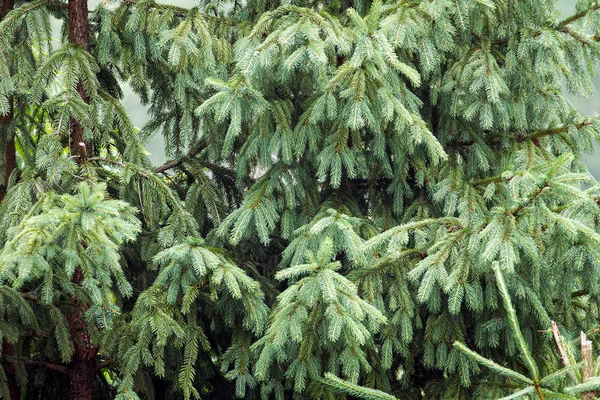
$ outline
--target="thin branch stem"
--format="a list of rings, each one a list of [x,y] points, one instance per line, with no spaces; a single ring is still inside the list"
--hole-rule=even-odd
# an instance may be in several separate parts
[[[600,4],[596,3],[594,6],[575,14],[565,19],[559,23],[559,27],[563,27],[580,19],[583,18],[589,14],[589,13],[597,10],[600,9]]]
[[[185,156],[179,159],[168,162],[156,168],[155,171],[157,173],[163,173],[169,170],[179,166],[188,160],[196,156],[205,146],[200,146],[195,149],[191,151]]]
[[[67,367],[45,361],[31,360],[23,360],[24,364],[27,366],[36,367],[40,367],[67,375],[71,374]],[[6,357],[6,361],[13,364],[17,362],[15,357]]]
[[[557,346],[564,366],[569,368],[570,363],[567,355],[560,338],[560,333],[557,325],[555,321],[551,321],[552,331],[555,342]],[[576,376],[572,370],[569,374],[574,383],[575,384],[579,383]]]

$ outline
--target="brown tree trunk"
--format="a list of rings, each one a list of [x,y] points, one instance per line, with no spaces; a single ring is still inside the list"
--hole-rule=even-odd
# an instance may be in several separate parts
[[[4,151],[5,163],[4,180],[0,182],[0,202],[4,199],[6,192],[10,175],[16,167],[16,159],[14,139],[9,128],[13,119],[13,103],[12,98],[9,98],[9,109],[7,115],[0,115],[0,133],[3,137],[0,142],[4,142],[5,146]],[[15,369],[13,364],[6,364],[4,367],[6,372],[8,389],[9,389],[10,400],[20,400],[20,391],[16,379]],[[0,21],[14,8],[14,4],[13,0],[3,0],[0,7]],[[14,355],[14,347],[4,340],[2,346],[2,351],[3,355],[8,356]]]
[[[94,385],[96,373],[96,355],[97,351],[91,345],[87,325],[83,319],[83,308],[78,304],[75,305],[79,306],[75,309],[67,317],[70,327],[75,349],[74,355],[69,367],[69,400],[94,400]]]
[[[10,400],[20,400],[20,390],[17,383],[16,378],[16,373],[15,368],[13,363],[5,363],[4,368],[7,379],[7,385],[9,390]],[[9,357],[14,356],[14,347],[7,342],[3,341],[2,349],[3,355]]]
[[[5,161],[4,180],[0,182],[0,202],[4,199],[8,187],[8,183],[10,176],[16,167],[16,152],[14,138],[9,127],[13,118],[13,104],[12,99],[9,99],[9,109],[7,115],[0,115],[0,132],[3,136],[2,142],[5,144],[4,151],[4,155]]]
[[[5,160],[4,182],[0,181],[0,201],[2,201],[6,193],[9,178],[11,174],[16,167],[16,160],[14,140],[9,128],[13,118],[13,102],[11,98],[9,98],[9,109],[7,115],[0,115],[0,133],[3,137],[0,142],[4,142],[5,146],[4,152]],[[5,17],[7,13],[13,9],[14,5],[13,0],[3,0],[0,7],[0,21]]]
[[[72,309],[67,315],[67,319],[74,344],[75,352],[69,368],[69,396],[70,400],[90,400],[94,399],[94,385],[97,367],[96,356],[98,351],[98,347],[92,346],[87,325],[84,318],[84,314],[86,306],[76,299],[71,297],[70,301]],[[73,278],[73,283],[80,284],[83,279],[83,275],[80,268],[77,268]]]
[[[77,362],[73,363],[73,369],[71,372],[70,377],[69,400],[94,400],[94,385],[93,387],[96,371],[95,360],[82,360],[82,362]]]
[[[96,359],[98,348],[91,345],[88,327],[83,316],[87,306],[74,298],[70,298],[72,308],[67,317],[74,344],[75,353],[70,365],[69,384],[69,399],[74,400],[94,400],[94,385],[97,364]],[[81,46],[85,51],[89,51],[89,33],[87,0],[68,0],[69,31],[69,43]],[[84,140],[83,135],[83,126],[73,118],[70,122],[71,132],[70,148],[73,153],[79,153],[79,164],[93,156],[93,149],[91,143]],[[77,90],[84,102],[89,103],[89,98],[81,82],[78,82]],[[74,284],[81,284],[83,277],[81,269],[77,268],[73,278]]]
[[[89,37],[88,14],[87,0],[68,0],[69,31],[69,42],[81,46],[84,50],[89,51]],[[70,123],[71,129],[71,133],[70,148],[72,153],[77,152],[79,155],[79,161],[80,163],[86,159],[93,156],[93,152],[92,143],[84,141],[83,134],[83,126],[77,121],[72,119]],[[84,102],[89,103],[89,98],[85,92],[83,86],[80,81],[77,87],[79,93]]]

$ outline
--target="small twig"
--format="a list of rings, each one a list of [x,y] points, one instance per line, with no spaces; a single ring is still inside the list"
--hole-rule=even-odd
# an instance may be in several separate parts
[[[530,206],[541,193],[543,193],[546,188],[550,187],[547,182],[545,184],[537,189],[532,195],[528,197],[524,203],[520,205],[509,213],[515,216],[519,214],[525,207]]]
[[[569,368],[570,363],[567,355],[560,338],[560,333],[557,325],[555,321],[551,321],[553,337],[557,346],[564,366]],[[569,374],[575,384],[579,383],[575,374],[572,370]]]
[[[592,356],[592,341],[587,340],[587,335],[581,330],[580,335],[581,356],[584,363],[582,373],[582,383],[585,383],[592,375],[591,371],[593,363]],[[594,393],[592,392],[585,392],[580,395],[581,400],[591,400],[595,398]]]
[[[101,162],[105,163],[109,163],[117,165],[122,167],[126,165],[125,164],[119,161],[105,158],[97,157],[91,157],[86,160],[88,161]]]

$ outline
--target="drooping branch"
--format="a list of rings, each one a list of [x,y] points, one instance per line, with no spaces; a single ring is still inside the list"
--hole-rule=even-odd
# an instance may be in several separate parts
[[[562,31],[567,28],[568,25],[581,19],[586,17],[590,12],[596,11],[600,9],[600,4],[596,3],[595,5],[579,12],[568,17],[558,23],[559,24],[553,28],[558,29]],[[492,45],[503,45],[509,42],[509,38],[504,38],[502,39],[496,40],[492,42]],[[535,37],[539,36],[542,32],[539,32],[533,35]],[[598,35],[594,35],[594,40],[599,40]]]
[[[573,126],[578,130],[589,126],[596,122],[600,121],[600,117],[597,117],[588,119],[575,125],[567,124],[556,128],[536,130],[529,134],[515,134],[517,142],[536,141],[543,137],[555,135],[559,135],[568,131]],[[446,144],[449,146],[458,146],[467,147],[472,146],[480,142],[473,140],[468,141],[451,141]],[[484,142],[490,146],[497,145],[501,143],[500,137],[496,135],[489,141]]]
[[[537,131],[531,134],[518,139],[519,142],[522,142],[530,140],[538,139],[542,137],[554,135],[564,133],[568,131],[571,125],[562,125],[564,126],[552,129],[544,130]],[[574,125],[577,130],[581,129],[590,125],[594,122],[599,120],[599,118],[593,118],[580,123]]]
[[[189,15],[190,9],[176,5],[153,2],[151,3],[145,3],[144,6],[153,8],[158,9],[168,10],[178,15],[185,16]],[[215,15],[211,15],[206,13],[202,13],[198,12],[203,18],[213,21],[220,24],[228,25],[234,27],[240,23],[238,21],[220,17]],[[137,5],[137,1],[133,0],[123,0],[121,4],[130,4]]]

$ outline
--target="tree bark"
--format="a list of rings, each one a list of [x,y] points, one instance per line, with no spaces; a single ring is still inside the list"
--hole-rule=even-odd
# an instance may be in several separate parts
[[[85,51],[89,51],[89,36],[88,13],[87,0],[68,0],[69,31],[69,43],[81,46]],[[80,163],[93,156],[93,150],[91,142],[85,142],[83,135],[83,127],[76,119],[71,119],[70,124],[71,129],[70,148],[71,152],[78,154]],[[85,103],[89,103],[89,99],[81,82],[79,82],[77,88],[79,94]]]
[[[74,344],[74,353],[73,358],[69,366],[69,396],[70,400],[94,400],[94,385],[97,368],[96,356],[99,348],[91,344],[87,323],[84,318],[86,306],[77,299],[71,296],[70,301],[72,309],[67,315],[67,319]],[[83,279],[83,275],[80,268],[77,268],[73,278],[73,283],[80,284]]]
[[[75,351],[70,365],[69,384],[69,399],[74,400],[92,400],[94,396],[94,385],[97,364],[96,359],[98,348],[92,345],[87,324],[84,318],[86,306],[73,296],[70,300],[72,309],[67,316]],[[82,47],[85,51],[89,51],[89,33],[87,0],[68,0],[69,42]],[[83,127],[76,119],[71,119],[70,124],[71,129],[70,146],[71,152],[79,155],[78,163],[81,163],[93,156],[93,150],[91,142],[85,141],[83,135]],[[78,82],[77,90],[84,102],[89,104],[89,98],[81,82]],[[77,268],[73,278],[74,284],[81,284],[83,277],[81,269]]]
[[[10,400],[20,400],[20,390],[17,383],[16,378],[16,373],[15,368],[13,363],[4,363],[4,369],[6,374],[7,380],[7,385],[9,390]],[[2,349],[3,356],[8,357],[14,356],[14,347],[7,342],[3,340]]]
[[[13,118],[13,103],[12,99],[9,99],[9,110],[7,115],[0,115],[0,133],[3,137],[2,141],[5,145],[4,149],[5,157],[4,161],[5,165],[4,178],[2,182],[0,182],[0,202],[4,199],[8,186],[10,176],[16,167],[16,152],[14,138],[11,132],[10,128]]]
[[[95,391],[94,386],[96,371],[96,362],[95,355],[93,355],[89,343],[75,343],[75,353],[72,361],[70,365],[69,382],[69,400],[93,400]],[[84,327],[86,333],[79,332],[72,338],[77,342],[87,335],[87,327]]]
[[[7,115],[0,115],[0,133],[3,137],[0,141],[5,144],[4,153],[5,163],[4,180],[0,182],[0,202],[4,199],[7,190],[9,178],[16,166],[16,157],[14,141],[10,128],[13,118],[13,100],[9,97],[9,109]],[[5,369],[7,380],[7,385],[9,390],[10,400],[20,400],[20,390],[17,383],[14,365],[5,364]],[[3,0],[0,7],[0,22],[14,7],[14,0]],[[2,352],[4,356],[10,356],[14,355],[14,346],[3,340],[2,347]]]
[[[4,152],[5,162],[4,181],[0,183],[0,202],[4,199],[6,192],[10,175],[16,167],[16,159],[14,139],[9,128],[13,119],[13,103],[12,98],[9,98],[9,109],[7,115],[0,115],[0,135],[3,136],[1,141],[5,144]],[[14,4],[13,0],[3,0],[0,9],[0,21],[14,8]]]

